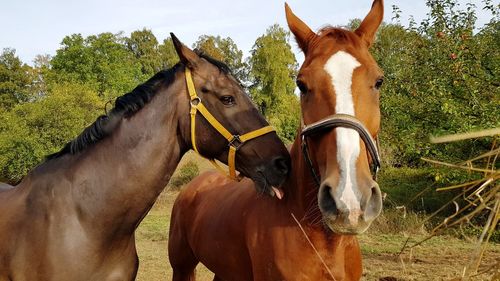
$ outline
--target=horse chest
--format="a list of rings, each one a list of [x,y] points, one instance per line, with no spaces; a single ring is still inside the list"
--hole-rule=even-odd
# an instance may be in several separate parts
[[[265,277],[261,279],[256,277],[256,280],[285,280],[289,281],[296,280],[359,280],[361,271],[361,259],[357,245],[357,241],[353,241],[353,237],[335,236],[327,237],[323,232],[309,232],[308,236],[312,243],[311,245],[300,230],[294,229],[290,229],[277,234],[268,240],[274,242],[266,247],[261,247],[267,251],[262,251],[256,266],[261,267],[257,271]]]

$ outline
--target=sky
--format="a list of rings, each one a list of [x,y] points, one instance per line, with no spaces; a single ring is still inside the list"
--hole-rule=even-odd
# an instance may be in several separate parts
[[[106,32],[116,33],[122,31],[127,37],[133,31],[145,28],[152,30],[159,42],[168,37],[170,32],[174,32],[186,45],[191,46],[201,34],[218,35],[225,37],[231,37],[246,56],[257,38],[263,34],[270,25],[277,23],[287,28],[284,10],[284,1],[272,0],[213,0],[209,1],[197,0],[142,0],[89,0],[85,1],[63,0],[26,0],[20,1],[0,0],[0,49],[13,47],[23,62],[31,64],[36,55],[41,54],[54,55],[64,37],[71,34],[80,33],[84,36]],[[354,18],[363,18],[370,9],[373,0],[287,0],[294,13],[315,30],[327,25],[344,25]],[[403,12],[402,24],[406,24],[409,15],[413,15],[418,22],[423,19],[428,11],[424,0],[386,0],[384,21],[391,22],[392,14],[392,5],[397,5]],[[480,26],[487,22],[490,14],[479,9],[478,22]],[[292,50],[297,54],[299,61],[301,56],[295,42]],[[471,0],[477,7],[482,7],[481,0]]]

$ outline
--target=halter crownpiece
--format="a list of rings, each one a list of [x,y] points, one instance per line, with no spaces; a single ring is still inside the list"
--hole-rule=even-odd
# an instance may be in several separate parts
[[[209,159],[212,164],[220,171],[228,175],[231,179],[238,180],[242,178],[236,175],[235,161],[236,155],[236,151],[248,141],[255,138],[259,137],[276,130],[272,126],[266,126],[242,135],[234,134],[230,133],[208,110],[203,104],[201,98],[197,95],[191,73],[191,71],[186,66],[185,71],[186,81],[189,97],[190,95],[190,102],[191,110],[190,108],[191,124],[191,140],[193,149],[199,154],[201,155],[198,150],[196,143],[196,115],[198,111],[209,123],[216,130],[228,141],[229,152],[228,153],[228,165],[229,171],[227,174],[224,170],[214,159]]]
[[[312,135],[315,135],[334,128],[341,127],[353,129],[357,131],[365,144],[372,162],[371,167],[373,178],[376,179],[377,174],[381,167],[381,163],[376,141],[373,138],[365,126],[354,116],[346,114],[335,114],[321,120],[303,127],[301,134],[302,140],[302,147],[305,160],[310,169],[314,179],[318,186],[320,185],[320,178],[315,170],[311,159],[309,155],[309,151],[306,138]]]

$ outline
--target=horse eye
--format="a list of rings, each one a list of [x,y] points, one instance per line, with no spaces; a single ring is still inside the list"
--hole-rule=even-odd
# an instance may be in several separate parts
[[[384,80],[383,78],[380,78],[376,81],[375,88],[376,89],[378,90],[382,87]]]
[[[229,106],[235,105],[235,101],[234,97],[230,96],[222,96],[220,99],[220,100],[224,105]]]
[[[302,94],[306,94],[308,91],[308,89],[306,85],[302,81],[298,80],[296,82],[297,86]]]

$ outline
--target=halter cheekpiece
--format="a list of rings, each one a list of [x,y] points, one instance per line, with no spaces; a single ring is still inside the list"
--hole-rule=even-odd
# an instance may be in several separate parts
[[[214,159],[209,159],[212,164],[220,171],[226,174],[231,178],[235,180],[239,180],[242,178],[236,175],[235,159],[237,150],[243,146],[249,140],[262,136],[276,130],[272,126],[266,126],[242,135],[234,134],[230,133],[208,110],[203,104],[201,98],[197,95],[190,69],[186,66],[185,70],[185,74],[187,87],[190,98],[191,133],[191,140],[193,149],[200,155],[196,143],[196,115],[198,111],[210,124],[216,130],[228,141],[229,152],[228,153],[228,165],[229,171],[227,174],[224,170]]]

